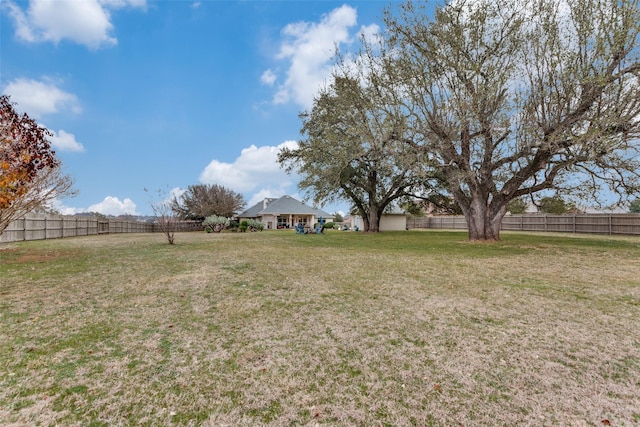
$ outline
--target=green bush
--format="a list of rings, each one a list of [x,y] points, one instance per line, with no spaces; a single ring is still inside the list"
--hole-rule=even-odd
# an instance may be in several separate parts
[[[248,226],[251,231],[263,231],[264,229],[264,224],[256,220],[251,220],[247,221],[249,222]]]
[[[520,198],[516,198],[508,202],[507,207],[508,212],[512,214],[522,214],[526,213],[528,207],[527,203],[524,199]]]
[[[230,220],[228,218],[220,216],[212,215],[213,216],[206,217],[203,222],[204,227],[206,232],[210,232],[212,231],[218,233],[225,229],[230,224]]]
[[[239,231],[244,232],[248,230],[252,232],[257,231],[263,231],[264,229],[264,224],[256,220],[250,219],[246,220],[244,220],[240,223],[239,227]]]

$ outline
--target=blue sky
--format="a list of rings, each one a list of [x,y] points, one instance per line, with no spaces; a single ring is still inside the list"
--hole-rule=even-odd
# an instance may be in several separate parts
[[[91,211],[107,214],[151,214],[150,202],[161,191],[179,191],[193,184],[219,184],[244,195],[247,207],[264,198],[289,194],[302,199],[295,176],[289,176],[279,168],[275,158],[280,147],[300,139],[298,114],[311,106],[314,94],[329,76],[334,45],[346,51],[356,46],[359,32],[382,32],[382,14],[389,1],[274,1],[33,0],[28,1],[2,0],[0,7],[0,92],[10,95],[18,110],[27,113],[55,133],[52,141],[66,172],[75,179],[79,196],[56,201],[56,208],[64,214]],[[323,206],[329,212],[346,211],[348,203]]]

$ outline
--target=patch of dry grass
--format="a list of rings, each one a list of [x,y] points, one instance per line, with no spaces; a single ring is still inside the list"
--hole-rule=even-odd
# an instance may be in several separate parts
[[[299,236],[289,231],[240,234],[179,233],[174,247],[165,244],[161,235],[116,235],[14,244],[0,252],[0,418],[3,425],[417,425],[599,425],[639,425],[640,412],[640,239],[507,233],[498,245],[467,244],[464,233],[430,232],[384,233],[379,235],[333,232],[323,236]]]

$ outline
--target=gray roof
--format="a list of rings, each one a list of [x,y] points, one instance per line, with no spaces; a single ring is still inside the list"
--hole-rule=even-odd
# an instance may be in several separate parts
[[[238,217],[243,218],[254,218],[258,217],[260,212],[264,209],[264,201],[260,201],[250,208],[238,215]],[[278,200],[274,198],[268,198],[264,200],[266,200],[268,204],[276,200]]]
[[[286,195],[278,199],[265,199],[267,203],[266,209],[264,206],[264,200],[258,203],[238,216],[245,218],[253,218],[265,215],[289,214],[310,215],[327,218],[333,216],[323,210],[311,207],[301,202],[290,196]]]

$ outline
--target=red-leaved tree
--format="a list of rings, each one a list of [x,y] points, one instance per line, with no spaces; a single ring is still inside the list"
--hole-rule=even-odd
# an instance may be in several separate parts
[[[60,173],[61,162],[56,157],[48,138],[53,134],[47,129],[39,125],[25,113],[21,115],[16,112],[12,103],[7,95],[1,95],[0,100],[0,235],[5,230],[9,223],[35,208],[42,206],[56,197],[67,196],[73,194],[71,178]]]

